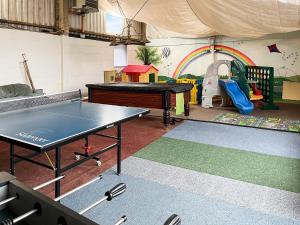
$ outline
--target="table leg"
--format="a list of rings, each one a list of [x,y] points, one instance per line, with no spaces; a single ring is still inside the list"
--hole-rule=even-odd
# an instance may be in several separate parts
[[[171,117],[170,116],[170,94],[167,90],[165,93],[164,91],[163,102],[163,110],[164,108],[163,115],[163,120],[165,126],[166,124],[166,126],[170,124]]]
[[[170,124],[170,117],[171,119],[170,114],[170,109],[169,108],[165,108],[163,112],[163,121],[165,125],[166,125]]]
[[[10,173],[13,175],[15,175],[15,167],[14,152],[14,145],[12,144],[10,144]]]
[[[187,104],[184,104],[184,112],[185,116],[189,116],[189,114],[190,108],[189,103],[185,103]]]
[[[83,138],[85,139],[85,148],[87,149],[89,146],[89,141],[88,137]]]
[[[121,138],[122,140],[121,131],[121,124],[118,124],[117,127],[117,143],[118,141],[117,150],[117,174],[120,175],[121,173],[121,168],[122,152],[122,143]]]
[[[56,168],[55,173],[55,178],[59,177],[60,175],[61,177],[61,147],[56,147],[55,154],[56,160],[55,165],[56,163],[55,168]],[[59,180],[55,182],[55,197],[59,197],[60,195],[60,180]]]

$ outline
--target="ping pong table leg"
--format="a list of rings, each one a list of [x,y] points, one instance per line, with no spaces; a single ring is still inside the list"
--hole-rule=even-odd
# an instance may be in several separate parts
[[[122,155],[121,138],[122,140],[121,133],[121,126],[120,122],[117,126],[117,143],[118,141],[117,150],[117,174],[120,175],[121,173],[121,161]]]
[[[10,173],[13,175],[15,175],[15,167],[14,152],[14,145],[12,144],[10,144]]]
[[[55,178],[59,177],[60,175],[61,177],[61,147],[59,146],[60,147],[56,147],[55,154],[56,159],[55,162],[56,166],[55,164],[56,171],[55,169]],[[59,180],[55,182],[55,197],[59,197],[60,195],[60,180]]]

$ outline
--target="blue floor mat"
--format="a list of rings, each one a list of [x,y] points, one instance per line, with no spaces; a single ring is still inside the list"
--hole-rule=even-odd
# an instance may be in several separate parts
[[[286,219],[260,213],[250,209],[238,207],[234,205],[192,193],[184,192],[174,188],[145,180],[141,178],[137,178],[126,175],[117,176],[113,171],[109,171],[104,174],[103,180],[96,182],[89,186],[64,199],[62,203],[76,211],[84,208],[102,197],[105,191],[106,191],[118,183],[123,182],[127,184],[127,192],[110,202],[106,202],[96,207],[84,215],[102,225],[113,225],[123,214],[129,218],[125,225],[163,225],[164,222],[171,214],[176,213],[182,218],[182,225],[270,225],[300,225],[300,221],[296,221],[291,219]]]

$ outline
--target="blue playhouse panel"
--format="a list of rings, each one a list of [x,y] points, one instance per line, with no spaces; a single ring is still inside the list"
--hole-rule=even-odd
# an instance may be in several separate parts
[[[247,97],[236,82],[232,80],[219,80],[219,85],[224,88],[226,92],[230,97],[232,99],[233,103],[237,109],[238,109],[241,114],[248,114],[252,113],[254,109],[254,105],[253,104]]]

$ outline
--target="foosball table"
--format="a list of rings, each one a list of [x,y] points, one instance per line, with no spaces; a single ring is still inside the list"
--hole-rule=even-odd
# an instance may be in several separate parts
[[[100,204],[105,202],[109,202],[126,191],[126,184],[120,183],[104,193],[102,198],[85,208],[83,208],[78,212],[73,211],[60,203],[60,200],[87,186],[96,181],[102,179],[101,175],[86,183],[54,199],[52,199],[36,191],[65,177],[61,176],[32,188],[28,187],[10,174],[5,172],[0,172],[0,221],[1,219],[0,225],[11,225],[15,224],[24,225],[100,225],[83,216],[85,213]],[[181,225],[181,220],[178,215],[174,214],[168,218],[164,225]],[[116,221],[112,221],[111,225],[120,225],[127,221],[127,217],[124,215],[116,219]]]

